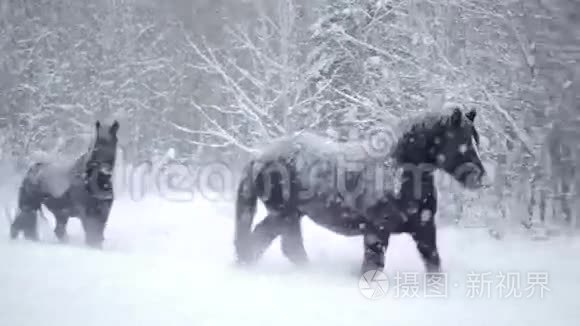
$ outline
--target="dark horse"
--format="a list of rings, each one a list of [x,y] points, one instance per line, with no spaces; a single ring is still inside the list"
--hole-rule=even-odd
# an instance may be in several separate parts
[[[88,246],[95,247],[101,247],[104,240],[104,231],[114,199],[112,181],[113,169],[115,164],[117,145],[117,132],[120,124],[116,121],[110,126],[102,126],[98,120],[96,125],[96,137],[88,152],[84,154],[71,164],[59,165],[55,163],[39,162],[29,168],[19,188],[18,203],[18,212],[11,226],[11,238],[16,239],[22,230],[25,239],[38,241],[37,224],[37,213],[41,212],[41,206],[44,205],[54,216],[56,220],[55,234],[61,242],[67,241],[66,225],[70,217],[76,217],[80,219],[85,233],[85,241]]]
[[[384,258],[390,234],[409,233],[414,240],[428,272],[439,272],[441,264],[436,241],[435,217],[437,206],[434,172],[439,169],[451,175],[467,189],[482,188],[485,171],[477,151],[479,137],[474,125],[475,109],[464,114],[457,106],[449,112],[427,115],[412,123],[401,132],[388,151],[374,156],[364,144],[356,142],[338,143],[314,134],[302,133],[278,140],[259,154],[246,166],[237,191],[235,237],[234,243],[239,264],[248,264],[256,261],[277,236],[281,236],[282,251],[289,260],[297,264],[307,263],[308,259],[304,248],[300,222],[302,216],[307,215],[316,223],[338,234],[349,236],[363,235],[364,257],[361,271],[384,270]],[[263,202],[268,215],[251,231],[258,198]]]

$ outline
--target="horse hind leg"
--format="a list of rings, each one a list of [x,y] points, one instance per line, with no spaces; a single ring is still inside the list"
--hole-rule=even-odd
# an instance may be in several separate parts
[[[16,239],[21,231],[25,239],[35,241],[39,240],[37,226],[37,213],[40,209],[41,203],[37,196],[26,191],[26,188],[21,188],[18,203],[19,205],[17,214],[12,224],[11,223],[10,235],[12,239]]]
[[[37,220],[36,210],[31,208],[20,208],[15,219],[11,225],[10,233],[11,239],[16,239],[19,235],[22,231],[25,239],[33,241],[38,241]]]
[[[269,247],[276,237],[278,237],[283,232],[281,218],[275,214],[268,214],[263,220],[258,223],[250,235],[248,244],[249,248],[248,256],[245,260],[246,263],[253,263],[260,259],[263,254]]]
[[[10,235],[12,239],[16,239],[21,231],[24,235],[25,239],[36,241],[38,240],[37,221],[37,213],[40,209],[43,201],[43,194],[40,190],[37,181],[35,180],[35,176],[42,167],[42,163],[38,163],[30,168],[20,186],[18,192],[18,211],[10,229]]]
[[[293,263],[297,265],[304,265],[308,263],[308,257],[304,245],[301,227],[301,216],[297,214],[292,214],[284,217],[283,220],[281,239],[281,248],[284,255]]]
[[[254,262],[261,258],[261,257],[277,237],[281,235],[281,245],[283,254],[292,262],[300,265],[307,262],[307,256],[303,245],[303,241],[300,226],[300,222],[301,216],[297,214],[282,214],[278,212],[270,212],[264,219],[257,224],[250,237],[251,257],[251,262]]]

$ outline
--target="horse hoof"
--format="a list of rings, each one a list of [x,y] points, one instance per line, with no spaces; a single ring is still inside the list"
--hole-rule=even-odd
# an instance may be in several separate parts
[[[358,277],[364,277],[369,276],[373,277],[378,273],[384,273],[383,270],[383,268],[375,265],[367,265],[362,267],[361,266]]]
[[[298,262],[294,262],[295,266],[296,266],[301,269],[305,269],[309,267],[310,266],[310,262],[307,260],[302,260]]]
[[[255,261],[247,259],[239,259],[239,258],[235,260],[235,266],[243,268],[249,267],[255,264]]]
[[[26,234],[25,232],[24,237],[25,239],[29,241],[36,242],[40,241],[39,240],[39,239],[38,235],[32,234]]]
[[[440,266],[432,265],[427,265],[426,268],[426,273],[429,274],[440,274],[441,272],[441,268]]]
[[[290,260],[294,265],[300,268],[302,268],[306,267],[311,264],[310,263],[309,259],[305,257],[294,257],[290,258]]]
[[[246,263],[238,260],[235,260],[232,264],[232,266],[236,268],[243,269],[249,267],[249,264]]]
[[[103,248],[103,243],[101,242],[87,242],[86,244],[89,248],[97,250],[102,250]]]
[[[54,234],[59,241],[60,242],[64,242],[68,241],[68,235],[65,230],[61,229],[56,229],[54,232]]]

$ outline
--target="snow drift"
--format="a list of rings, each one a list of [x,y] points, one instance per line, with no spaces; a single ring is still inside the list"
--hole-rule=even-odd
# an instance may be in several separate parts
[[[342,237],[316,226],[306,218],[303,222],[305,245],[312,262],[308,268],[300,270],[285,260],[276,241],[256,267],[241,269],[233,265],[233,202],[198,198],[191,202],[176,203],[150,196],[138,201],[122,199],[115,203],[103,251],[84,249],[81,228],[77,220],[70,220],[71,244],[58,245],[52,234],[52,216],[40,223],[42,242],[37,244],[0,238],[0,255],[4,258],[0,273],[0,325],[187,325],[343,325],[369,324],[412,325],[573,325],[579,316],[576,294],[580,287],[578,281],[580,240],[562,237],[540,243],[513,236],[497,242],[480,229],[459,230],[449,227],[440,229],[439,240],[448,289],[443,297],[428,298],[420,281],[424,277],[422,263],[411,239],[407,235],[393,236],[387,254],[386,273],[390,281],[386,296],[371,300],[361,294],[357,274],[361,257],[362,239]],[[534,273],[548,276],[543,297],[538,286],[531,297],[526,281]],[[519,291],[522,297],[509,296],[499,277],[503,273],[519,274],[520,282],[510,287],[512,291]],[[396,279],[404,275],[406,284]],[[261,206],[258,216],[264,216]]]

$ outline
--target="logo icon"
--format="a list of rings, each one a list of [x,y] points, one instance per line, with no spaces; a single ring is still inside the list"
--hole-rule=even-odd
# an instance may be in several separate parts
[[[363,274],[359,280],[359,288],[363,296],[368,299],[374,300],[379,299],[386,296],[389,287],[389,283],[387,275],[384,272],[376,270],[369,270]]]
[[[385,157],[393,147],[397,139],[397,135],[395,133],[391,128],[387,126],[383,126],[382,128],[374,128],[369,131],[368,132],[363,143],[364,149],[369,156],[376,158]]]

